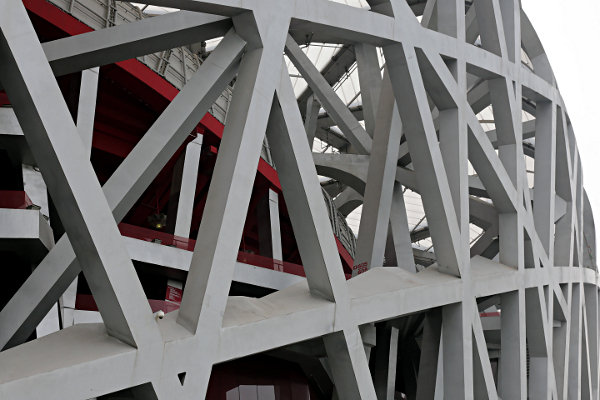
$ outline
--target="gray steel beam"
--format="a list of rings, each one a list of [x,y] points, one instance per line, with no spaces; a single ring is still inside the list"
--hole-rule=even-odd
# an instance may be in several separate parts
[[[330,61],[322,68],[321,73],[330,86],[332,86],[340,80],[340,79],[356,61],[355,54],[351,45],[346,45],[341,47],[332,57]],[[306,114],[306,106],[309,95],[310,96],[315,92],[308,86],[298,97],[299,108],[303,116]]]
[[[87,259],[82,268],[105,322],[109,334],[135,347],[155,342],[159,337],[158,329],[148,327],[152,314],[145,300],[143,291],[116,225],[110,216],[111,212],[82,144],[75,126],[47,61],[43,55],[42,47],[21,3],[7,4],[0,20],[3,82],[15,108],[16,115],[43,174],[67,234],[73,238],[73,249],[80,259]]]
[[[380,94],[382,86],[381,71],[379,64],[376,47],[368,44],[355,44],[355,49],[361,93],[363,111],[366,130],[369,135],[373,137],[376,127],[376,121],[378,121],[378,107],[380,99]]]
[[[384,48],[386,59],[408,142],[413,154],[413,162],[419,182],[419,190],[422,196],[424,208],[431,226],[435,225],[432,235],[438,261],[442,267],[452,274],[459,276],[458,247],[458,222],[453,212],[452,197],[444,168],[437,138],[429,112],[429,108],[414,49],[409,49],[408,56],[401,45],[392,45]]]
[[[60,76],[137,57],[146,55],[200,41],[204,41],[223,36],[227,33],[232,26],[231,18],[185,11],[180,11],[113,27],[44,43],[42,47],[54,74]]]
[[[386,263],[387,266],[395,265],[410,272],[416,272],[416,270],[411,242],[411,238],[408,226],[408,220],[404,198],[404,191],[402,185],[396,181],[393,188],[392,201],[385,253]]]
[[[224,131],[219,154],[212,177],[213,181],[223,185],[210,185],[204,215],[200,224],[198,236],[203,238],[196,245],[177,322],[189,331],[195,334],[204,327],[220,325],[227,300],[227,289],[231,281],[250,197],[256,168],[260,155],[270,107],[280,74],[281,58],[285,38],[261,37],[257,30],[264,28],[265,21],[256,21],[250,12],[236,17],[234,23],[238,32],[251,41],[241,63],[235,90],[238,95],[233,97],[229,111],[230,117]],[[271,40],[270,46],[263,48],[262,40]],[[206,390],[207,381],[198,384]],[[288,30],[281,22],[280,31]],[[209,337],[207,343],[215,338]]]
[[[440,353],[440,344],[442,328],[442,314],[440,309],[435,309],[426,313],[425,316],[423,331],[423,338],[421,346],[421,356],[419,366],[419,372],[417,380],[417,387],[416,400],[433,400],[435,395],[436,381],[438,366],[438,357]]]
[[[113,212],[115,221],[120,221],[184,141],[188,135],[222,91],[235,75],[246,43],[231,31],[220,45],[203,65],[197,78],[190,80],[182,92],[176,97],[103,187],[103,191]],[[9,327],[0,331],[0,348],[12,347],[23,342],[35,328],[41,319],[64,292],[81,270],[68,238],[64,236],[0,313],[0,325]],[[179,123],[173,124],[173,119]]]
[[[327,111],[319,114],[318,121],[318,127],[325,129],[336,125],[336,124]],[[364,114],[362,104],[357,106],[349,107],[348,108],[356,119],[359,121],[364,120]]]
[[[278,193],[270,189],[268,191],[259,202],[257,206],[259,245],[260,255],[280,261],[283,261],[281,234],[281,230],[279,216],[279,206]]]
[[[399,329],[389,322],[378,328],[377,339],[375,366],[373,373],[373,379],[378,400],[394,400],[395,396],[396,372],[396,365],[398,361],[398,349]]]
[[[91,156],[92,142],[93,136],[96,102],[98,88],[99,68],[94,68],[82,71],[82,74],[76,124],[78,132],[80,136],[88,158]]]
[[[431,0],[426,7],[414,2],[371,0],[372,12],[325,0],[150,0],[155,4],[233,16],[236,31],[249,45],[218,159],[201,234],[207,240],[196,247],[182,310],[159,321],[160,334],[155,342],[138,350],[106,335],[102,325],[79,325],[0,353],[0,398],[86,398],[134,388],[138,397],[179,399],[204,396],[213,364],[323,337],[337,396],[344,399],[376,399],[364,348],[369,324],[442,307],[443,329],[433,346],[441,346],[434,397],[498,399],[486,341],[476,299],[502,295],[499,389],[502,399],[527,397],[525,336],[531,353],[530,398],[598,397],[598,275],[583,250],[594,222],[585,200],[581,163],[570,122],[541,43],[515,0],[479,0],[465,11],[462,0]],[[291,29],[294,39],[384,47],[407,139],[395,168],[395,179],[422,195],[436,254],[413,251],[415,259],[439,262],[415,274],[399,268],[376,268],[345,282],[297,104],[282,54]],[[13,46],[30,39],[35,46],[3,47],[18,58],[0,57],[0,72],[21,120],[28,118],[27,136],[52,189],[68,186],[60,200],[62,217],[71,207],[83,217],[67,228],[71,236],[96,221],[89,235],[58,243],[46,258],[53,271],[34,273],[0,315],[0,323],[17,322],[6,330],[8,339],[19,336],[65,288],[78,268],[73,250],[78,250],[79,262],[116,261],[107,268],[88,268],[112,278],[128,275],[113,292],[113,281],[92,276],[93,291],[103,290],[101,298],[121,297],[133,274],[122,246],[107,256],[107,246],[120,242],[106,205],[119,221],[179,145],[172,130],[190,131],[196,122],[186,116],[198,112],[196,93],[214,89],[209,82],[181,99],[182,114],[170,109],[155,129],[166,136],[148,133],[103,189],[108,201],[103,201],[99,187],[93,182],[93,172],[57,90],[42,47],[34,39],[21,2],[11,0],[0,18],[0,29],[15,36]],[[264,130],[274,144],[276,162],[308,280],[258,299],[227,296],[251,188]],[[318,170],[330,172],[357,190],[339,199],[342,204],[356,204],[368,184],[370,149],[348,146],[341,135],[329,140],[361,155],[315,155]],[[356,114],[337,101],[331,85],[313,65],[305,64],[323,94],[328,95],[344,131],[357,122]],[[147,318],[150,334],[157,331],[136,283],[134,303],[126,295],[126,311],[139,329],[139,321]],[[522,109],[536,116],[541,144],[523,149],[523,138],[535,132],[522,123]],[[546,167],[536,173],[532,204],[523,154],[534,156]],[[475,114],[492,103],[497,132],[483,132]],[[237,59],[206,70],[208,80],[228,84],[224,77]],[[470,250],[469,221],[487,231]],[[521,45],[534,62],[534,72],[519,64]],[[468,196],[470,180],[477,192],[491,197],[493,205]],[[73,157],[65,157],[64,137],[75,142]],[[88,258],[80,250],[108,237]],[[415,18],[414,9],[426,12],[425,29]],[[17,91],[20,86],[34,92],[37,103],[27,105],[28,90]],[[478,171],[477,179],[467,176],[468,159]],[[413,396],[414,377],[406,375],[409,396]],[[484,48],[468,45],[480,33]],[[499,250],[501,264],[472,253],[490,257]],[[101,203],[98,215],[91,215],[90,204]],[[50,88],[45,97],[57,104],[44,104],[41,90]],[[401,200],[401,186],[394,182],[396,200]],[[28,76],[29,86],[10,78]],[[47,131],[30,129],[39,120]],[[110,0],[108,22],[117,3]],[[5,68],[18,62],[24,71]],[[317,135],[326,136],[317,119]],[[391,188],[388,184],[378,196],[383,198]],[[41,78],[51,82],[32,88]],[[75,384],[64,386],[65,375]],[[61,157],[50,157],[57,147]],[[20,14],[17,24],[9,15]],[[188,318],[187,328],[177,324]],[[415,171],[404,167],[411,161]]]
[[[199,136],[188,144],[184,152],[176,164],[174,169],[169,202],[169,208],[167,218],[167,232],[179,237],[188,238],[190,234],[198,176],[198,171],[201,153],[203,137]]]
[[[359,154],[369,154],[371,150],[372,141],[367,133],[352,115],[345,105],[305,54],[290,35],[286,42],[286,54],[308,83],[319,99],[346,137],[355,148]]]
[[[389,75],[386,70],[383,81],[383,86],[378,104],[377,124],[375,127],[373,145],[371,152],[361,217],[361,233],[357,241],[357,247],[354,265],[353,276],[375,267],[382,266],[390,217],[394,187],[396,167],[402,129],[402,124],[391,86]]]
[[[308,140],[309,147],[312,152],[313,144],[317,128],[317,124],[319,117],[319,111],[321,107],[315,95],[311,95],[308,99],[306,105],[305,129]]]
[[[99,67],[82,71],[79,99],[77,111],[77,129],[88,157],[89,159],[91,155],[95,114],[99,74]],[[61,314],[62,328],[73,326],[78,280],[76,277],[59,300]]]

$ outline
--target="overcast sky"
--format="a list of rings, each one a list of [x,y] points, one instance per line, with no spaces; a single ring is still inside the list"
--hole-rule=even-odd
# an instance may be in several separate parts
[[[596,221],[600,221],[600,140],[598,119],[600,115],[598,100],[600,93],[600,2],[592,0],[522,0],[522,5],[538,34],[549,58],[568,112],[572,122],[583,164],[584,184],[594,211]]]

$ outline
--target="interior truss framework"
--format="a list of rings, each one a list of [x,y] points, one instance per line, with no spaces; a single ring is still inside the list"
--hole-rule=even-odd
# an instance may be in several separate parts
[[[570,121],[543,48],[517,0],[475,0],[466,15],[463,0],[428,0],[420,23],[405,0],[370,0],[371,11],[324,0],[152,0],[145,3],[179,8],[185,11],[40,45],[21,0],[3,0],[0,16],[0,76],[68,235],[61,238],[0,315],[0,394],[3,399],[87,399],[131,387],[141,399],[203,399],[214,364],[322,337],[338,396],[342,399],[390,399],[390,388],[375,388],[359,327],[428,310],[421,363],[442,367],[421,368],[416,398],[431,399],[439,377],[445,399],[553,399],[599,398],[598,276],[592,255],[595,250],[593,220],[583,187],[581,164]],[[234,76],[238,77],[213,177],[204,214],[180,309],[156,322],[116,226]],[[102,188],[97,181],[82,140],[53,75],[104,65],[155,51],[198,41],[198,26],[229,22],[229,33]],[[306,281],[259,299],[227,296],[233,273],[240,238],[265,133],[268,139],[305,269]],[[327,171],[336,170],[365,199],[353,277],[346,282],[316,175],[328,162],[311,153],[305,128],[316,125],[302,119],[282,54],[287,54],[357,154],[341,155]],[[361,79],[364,128],[297,45],[308,32],[314,41],[354,45]],[[81,271],[85,274],[105,324],[77,325],[19,346]],[[437,262],[416,274],[402,194],[403,185],[421,194]],[[495,384],[479,314],[481,302],[491,299],[501,304],[501,381]],[[535,183],[529,190],[524,161],[523,97],[535,105]],[[483,97],[493,105],[496,131],[485,133],[476,117]],[[480,188],[492,202],[470,196],[474,186],[468,173],[469,161],[476,170]],[[471,248],[468,225],[476,217],[487,231]],[[383,49],[386,65],[383,79],[373,54],[377,46]],[[483,254],[495,241],[499,244],[497,263]],[[533,71],[521,65],[521,44],[533,64]],[[398,163],[407,152],[410,145],[412,169]],[[477,98],[472,88],[484,88]],[[342,155],[350,166],[340,166]],[[481,47],[471,44],[480,36]]]

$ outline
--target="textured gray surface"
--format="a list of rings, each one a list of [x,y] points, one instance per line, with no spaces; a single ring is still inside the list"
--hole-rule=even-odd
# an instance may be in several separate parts
[[[152,0],[148,3],[220,15],[234,27],[102,189],[98,184],[76,126],[71,120],[44,52],[20,0],[5,0],[0,18],[0,78],[11,99],[19,122],[69,235],[58,242],[0,315],[0,342],[5,349],[22,343],[83,268],[105,324],[76,325],[28,343],[0,352],[0,397],[10,399],[87,399],[142,384],[160,399],[203,398],[214,364],[322,337],[336,394],[343,399],[391,398],[388,376],[396,365],[376,369],[373,381],[368,366],[366,325],[428,311],[421,351],[422,372],[416,392],[417,398],[498,399],[599,398],[598,274],[596,268],[594,222],[583,187],[581,165],[573,131],[544,50],[517,0],[475,0],[464,18],[462,1],[428,0],[421,23],[404,0],[371,1],[372,11],[323,0]],[[212,180],[201,228],[191,261],[173,254],[189,271],[181,309],[156,322],[146,302],[130,259],[137,250],[121,237],[114,222],[121,219],[237,72],[237,80]],[[231,281],[247,273],[235,261],[265,132],[268,137],[307,278],[294,283],[273,276],[272,286],[282,289],[260,299],[226,296]],[[358,45],[361,82],[380,79],[368,46],[382,47],[390,81],[382,81],[381,98],[392,102],[375,104],[378,83],[365,92],[365,130],[294,41],[302,31],[313,33],[313,40]],[[363,273],[346,282],[316,172],[336,178],[381,207],[366,207],[368,217],[376,220],[371,233],[358,238],[357,249],[367,248]],[[351,144],[349,154],[311,155],[305,128],[282,55],[285,51]],[[413,261],[401,234],[386,235],[388,224],[404,223],[392,206],[400,183],[421,195],[437,262],[416,274],[405,266]],[[500,308],[500,381],[495,383],[478,302],[484,300]],[[535,137],[534,190],[528,186],[523,140]],[[496,131],[485,132],[476,114],[492,104]],[[381,252],[393,244],[399,267],[381,265]],[[394,98],[407,142],[403,151],[400,128],[394,129]],[[487,231],[476,243],[470,243],[469,223]],[[409,153],[411,164],[397,166],[398,151],[386,147],[386,141],[400,147],[400,160]],[[523,97],[537,122],[523,125]],[[140,36],[151,36],[153,20],[145,20]],[[521,66],[521,43],[534,68]],[[395,352],[393,344],[379,343],[390,354]],[[110,37],[120,26],[102,31],[104,36]],[[469,163],[474,167],[478,179],[469,176]],[[187,372],[184,386],[176,374]],[[481,47],[470,44],[480,35]]]

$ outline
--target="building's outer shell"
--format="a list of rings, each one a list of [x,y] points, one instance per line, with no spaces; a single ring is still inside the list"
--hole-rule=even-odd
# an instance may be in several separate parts
[[[17,164],[19,183],[4,179],[0,184],[20,189],[0,192],[0,250],[20,287],[0,311],[0,399],[78,399],[134,397],[141,399],[253,398],[426,399],[599,399],[599,296],[594,227],[573,128],[542,45],[517,0],[435,1],[369,0],[370,11],[325,0],[151,0],[152,4],[189,10],[146,19],[121,17],[138,9],[112,0],[50,4],[40,0],[2,0],[0,18],[0,80],[6,93],[0,100],[11,107],[0,109],[0,144],[7,155],[6,176]],[[351,110],[332,89],[332,68],[320,72],[298,45],[312,42],[343,44],[355,54],[342,60],[358,66],[362,106]],[[140,115],[120,115],[120,123],[132,125],[128,145],[106,133],[117,132],[102,113],[106,98],[113,99],[112,109],[156,111],[149,123]],[[427,222],[420,230],[408,228],[404,189],[420,194]],[[265,363],[262,383],[221,388],[215,381]],[[166,300],[151,298],[145,275],[152,268],[170,279]],[[363,203],[359,240],[354,243],[338,216]],[[184,46],[220,36],[225,37],[204,62]],[[298,103],[283,53],[309,85]],[[305,137],[331,141],[341,154],[311,154]],[[317,173],[337,180],[341,189],[334,202],[318,185]],[[168,209],[167,232],[162,218],[147,219],[154,189],[157,212]],[[267,388],[298,382],[305,389],[286,395]],[[206,187],[199,213],[193,185],[203,180]],[[331,138],[320,134],[327,118],[340,129]],[[430,235],[434,247],[426,252],[410,244]],[[476,116],[490,105],[495,130]],[[248,232],[249,209],[256,209],[258,232]],[[74,101],[66,87],[74,75],[80,80]],[[281,217],[289,220],[291,240],[286,241]],[[244,253],[248,238],[261,255]],[[381,76],[377,50],[383,51],[386,68]],[[470,223],[483,232],[472,242]],[[232,283],[246,285],[236,297]],[[154,70],[140,69],[136,56]],[[159,199],[159,184],[170,191]],[[273,379],[277,366],[287,373]],[[524,122],[524,110],[536,120]],[[170,63],[178,50],[180,63]]]

